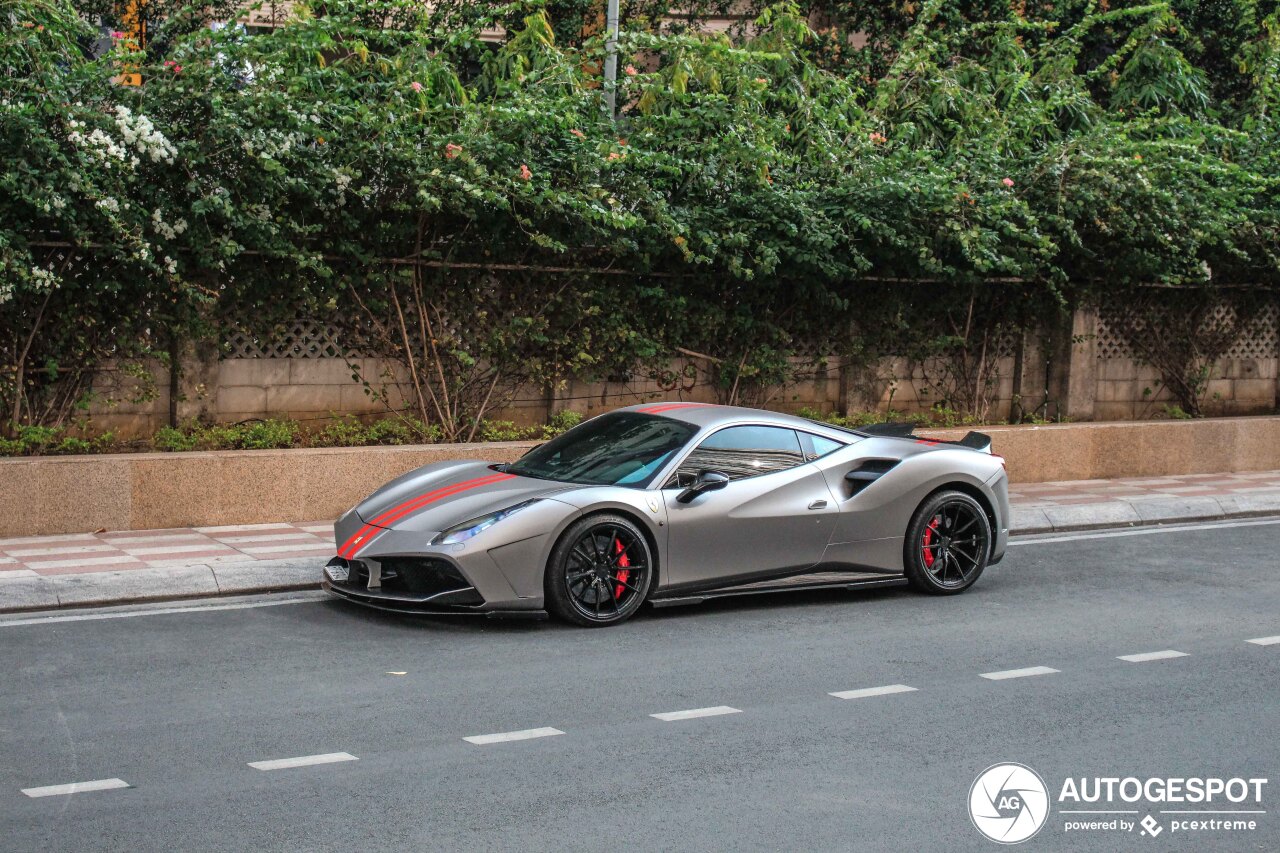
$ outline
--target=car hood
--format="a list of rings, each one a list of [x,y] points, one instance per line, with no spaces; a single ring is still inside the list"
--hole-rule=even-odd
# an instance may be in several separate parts
[[[406,474],[388,483],[356,506],[355,512],[366,525],[390,529],[436,533],[467,520],[503,509],[531,498],[545,497],[575,489],[576,485],[507,474],[489,463],[478,461],[452,461],[432,464]]]

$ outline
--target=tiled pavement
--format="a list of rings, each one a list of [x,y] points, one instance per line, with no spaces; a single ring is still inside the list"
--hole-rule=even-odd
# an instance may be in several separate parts
[[[1200,497],[1226,497],[1280,491],[1280,471],[1226,474],[1204,474],[1108,480],[1090,480],[1021,484],[1010,484],[1010,499],[1014,508],[1032,508],[1104,503],[1116,501],[1135,501]]]
[[[194,564],[210,565],[305,558],[328,559],[334,551],[332,522],[306,522],[75,534],[0,539],[0,576],[14,577],[13,572],[46,576],[182,566]]]
[[[218,566],[263,566],[288,560],[319,566],[335,552],[331,522],[301,522],[141,531],[123,531],[0,539],[0,580],[76,575],[85,577],[97,573],[129,574],[130,570],[159,569],[174,571],[195,565],[218,572]],[[1280,513],[1280,471],[1018,484],[1010,489],[1015,531],[1176,521],[1180,512],[1192,519],[1234,514]],[[1253,506],[1252,511],[1217,512],[1219,504]],[[1142,513],[1144,503],[1160,512]],[[1072,509],[1075,519],[1059,520]]]

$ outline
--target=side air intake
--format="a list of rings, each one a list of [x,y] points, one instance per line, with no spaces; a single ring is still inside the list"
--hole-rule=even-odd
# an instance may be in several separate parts
[[[898,464],[898,460],[884,459],[869,459],[863,461],[855,468],[849,471],[844,478],[850,489],[850,498],[864,490]]]

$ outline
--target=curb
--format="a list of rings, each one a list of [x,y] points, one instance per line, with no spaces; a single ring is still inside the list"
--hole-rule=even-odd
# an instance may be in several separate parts
[[[0,572],[0,613],[77,608],[224,596],[286,592],[319,589],[321,562],[311,558],[214,564],[199,564],[143,570],[112,571],[46,576],[6,577]],[[1280,494],[1131,501],[1115,500],[1100,503],[1042,507],[1012,508],[1010,521],[1014,536],[1153,526],[1167,524],[1280,515]]]
[[[314,560],[253,561],[219,564],[202,564],[141,570],[113,571],[48,576],[0,577],[0,613],[73,608],[224,596],[320,589],[320,564]]]

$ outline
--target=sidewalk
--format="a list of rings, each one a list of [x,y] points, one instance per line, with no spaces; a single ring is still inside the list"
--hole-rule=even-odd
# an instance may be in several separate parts
[[[0,612],[149,600],[318,588],[320,569],[334,551],[331,522],[300,522],[251,525],[76,534],[0,539]],[[1013,534],[1029,534],[1280,514],[1280,471],[1232,474],[1209,474],[1113,480],[1092,480],[1014,485],[1010,490]]]

